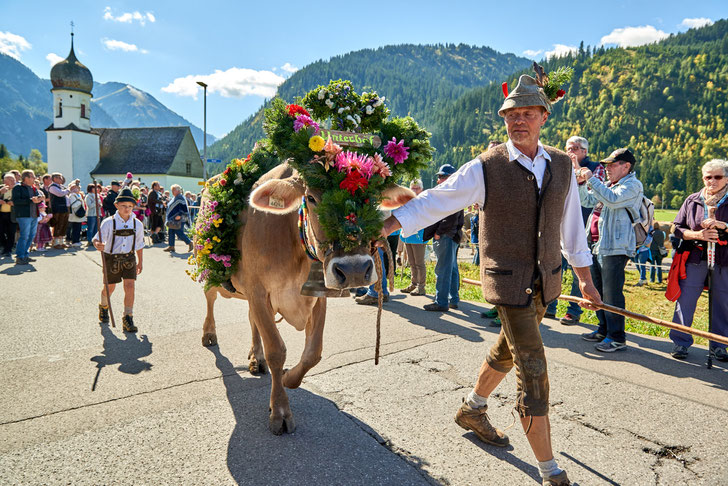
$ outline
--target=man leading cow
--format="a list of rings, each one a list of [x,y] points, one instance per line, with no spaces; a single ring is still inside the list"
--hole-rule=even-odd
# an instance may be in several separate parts
[[[481,367],[477,382],[455,417],[461,427],[472,431],[484,442],[501,447],[509,444],[507,436],[490,424],[487,414],[487,398],[512,368],[516,368],[518,400],[517,407],[523,427],[538,463],[544,485],[570,485],[566,472],[559,468],[553,456],[548,415],[549,384],[544,349],[539,329],[546,305],[561,293],[561,251],[572,266],[579,280],[582,295],[592,302],[600,303],[601,299],[591,280],[589,269],[592,259],[584,237],[584,228],[576,181],[568,154],[539,142],[540,131],[551,112],[551,102],[534,78],[522,74],[517,86],[506,98],[498,114],[504,118],[509,138],[508,142],[484,153],[462,167],[443,184],[423,193],[393,213],[385,222],[383,233],[388,234],[401,227],[403,236],[407,236],[447,215],[476,203],[481,204],[483,223],[480,228],[481,278],[484,297],[497,306],[502,323],[501,333]]]

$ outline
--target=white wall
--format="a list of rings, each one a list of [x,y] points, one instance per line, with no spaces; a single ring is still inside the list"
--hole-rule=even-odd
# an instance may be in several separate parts
[[[73,173],[73,162],[72,154],[73,142],[72,131],[62,131],[47,131],[47,151],[48,173],[59,172],[66,175],[67,180],[73,180],[67,177]]]
[[[71,123],[75,124],[80,130],[91,130],[90,117],[91,110],[90,105],[91,95],[83,92],[63,89],[53,89],[53,112],[54,128],[64,128]],[[81,105],[85,104],[85,118],[81,118]],[[62,116],[58,118],[59,110],[59,101],[62,101]]]
[[[69,181],[76,178],[80,179],[82,188],[85,188],[87,184],[91,182],[91,178],[90,173],[98,164],[100,156],[99,135],[91,133],[73,131],[70,135],[73,141],[73,171],[70,178],[67,174],[65,179]]]

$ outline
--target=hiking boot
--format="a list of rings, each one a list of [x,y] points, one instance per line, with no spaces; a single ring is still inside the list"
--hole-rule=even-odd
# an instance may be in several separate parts
[[[424,287],[420,287],[422,288],[418,288],[410,292],[410,295],[415,296],[422,296],[426,295],[426,292]]]
[[[569,480],[565,471],[563,471],[557,475],[553,476],[549,476],[548,478],[543,478],[542,483],[543,486],[570,486],[571,484],[570,480]]]
[[[175,250],[176,249],[172,246],[168,246],[168,247],[163,250],[163,251],[168,252],[174,252]]]
[[[601,342],[595,345],[596,350],[602,352],[609,353],[617,351],[626,348],[626,343],[618,342],[608,338],[606,338]]]
[[[124,332],[128,332],[132,333],[137,332],[138,328],[134,325],[133,320],[133,316],[131,315],[124,315],[122,319],[123,327]]]
[[[99,304],[99,322],[102,323],[109,323],[109,310],[108,306],[106,306]]]
[[[715,359],[719,361],[724,362],[728,361],[728,353],[727,353],[725,348],[714,347],[711,351],[712,351]]]
[[[561,318],[559,322],[563,325],[575,325],[579,323],[579,317],[568,313],[563,317]]]
[[[30,263],[27,258],[16,258],[15,263],[17,265],[27,265]]]
[[[400,292],[405,293],[409,293],[416,289],[416,285],[412,284],[408,286],[408,287],[400,289]]]
[[[441,306],[436,303],[430,303],[432,304],[427,304],[423,306],[424,310],[429,311],[442,312],[446,312],[450,309],[446,306]]]
[[[676,359],[682,359],[680,360],[687,358],[688,354],[688,350],[686,346],[678,345],[674,345],[673,349],[671,353],[671,356]]]
[[[591,342],[599,342],[603,341],[606,337],[606,336],[601,334],[597,331],[593,331],[595,332],[585,333],[581,335],[581,336],[583,340]]]
[[[487,415],[487,405],[483,407],[475,409],[469,406],[467,403],[463,402],[462,406],[458,410],[455,417],[455,422],[464,429],[473,431],[479,439],[488,444],[503,448],[509,444],[509,439],[502,431],[492,426]]]

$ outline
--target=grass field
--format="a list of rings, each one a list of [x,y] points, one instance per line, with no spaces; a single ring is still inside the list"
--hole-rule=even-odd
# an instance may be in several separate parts
[[[671,322],[675,304],[667,300],[664,295],[666,288],[666,272],[663,272],[663,284],[649,283],[640,287],[634,286],[640,278],[636,270],[627,270],[625,288],[626,308],[630,311],[655,317]],[[627,318],[626,323],[626,331],[646,335],[668,337],[669,329],[652,324]],[[461,283],[460,298],[467,301],[483,303],[484,309],[493,307],[483,299],[480,287]],[[693,323],[695,328],[707,331],[707,292],[704,292],[699,300]],[[411,281],[410,268],[398,269],[395,278],[395,293],[399,289],[408,286]],[[476,265],[465,263],[459,263],[460,277],[480,280],[479,269]],[[434,295],[435,289],[434,263],[427,263],[427,295]],[[598,324],[595,312],[585,311],[581,317],[581,323]],[[571,271],[565,275],[561,293],[569,295],[571,287]],[[568,302],[559,302],[556,316],[561,317],[566,313]],[[702,338],[696,337],[696,343],[706,345],[707,341]]]
[[[665,209],[655,209],[655,220],[659,222],[672,222],[677,214],[679,210]]]

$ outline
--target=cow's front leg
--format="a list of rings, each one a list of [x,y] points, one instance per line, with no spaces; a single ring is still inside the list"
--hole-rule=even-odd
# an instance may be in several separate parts
[[[270,415],[269,420],[269,429],[274,435],[279,435],[285,432],[292,433],[295,429],[295,424],[289,404],[288,398],[282,383],[283,372],[286,356],[286,347],[279,333],[274,320],[274,314],[266,296],[258,295],[250,301],[250,320],[257,328],[262,340],[266,359],[271,376]]]
[[[305,374],[320,361],[322,350],[322,343],[326,312],[326,298],[318,298],[305,329],[306,334],[305,345],[300,361],[296,366],[286,372],[283,377],[283,383],[286,388],[295,388],[299,387]]]
[[[217,345],[216,329],[214,315],[214,306],[218,293],[217,288],[213,287],[205,292],[206,303],[207,311],[203,326],[203,330],[202,345],[206,347]]]
[[[253,374],[266,374],[266,362],[264,354],[259,331],[253,320],[250,320],[252,339],[251,347],[248,355],[249,361],[249,371]]]

